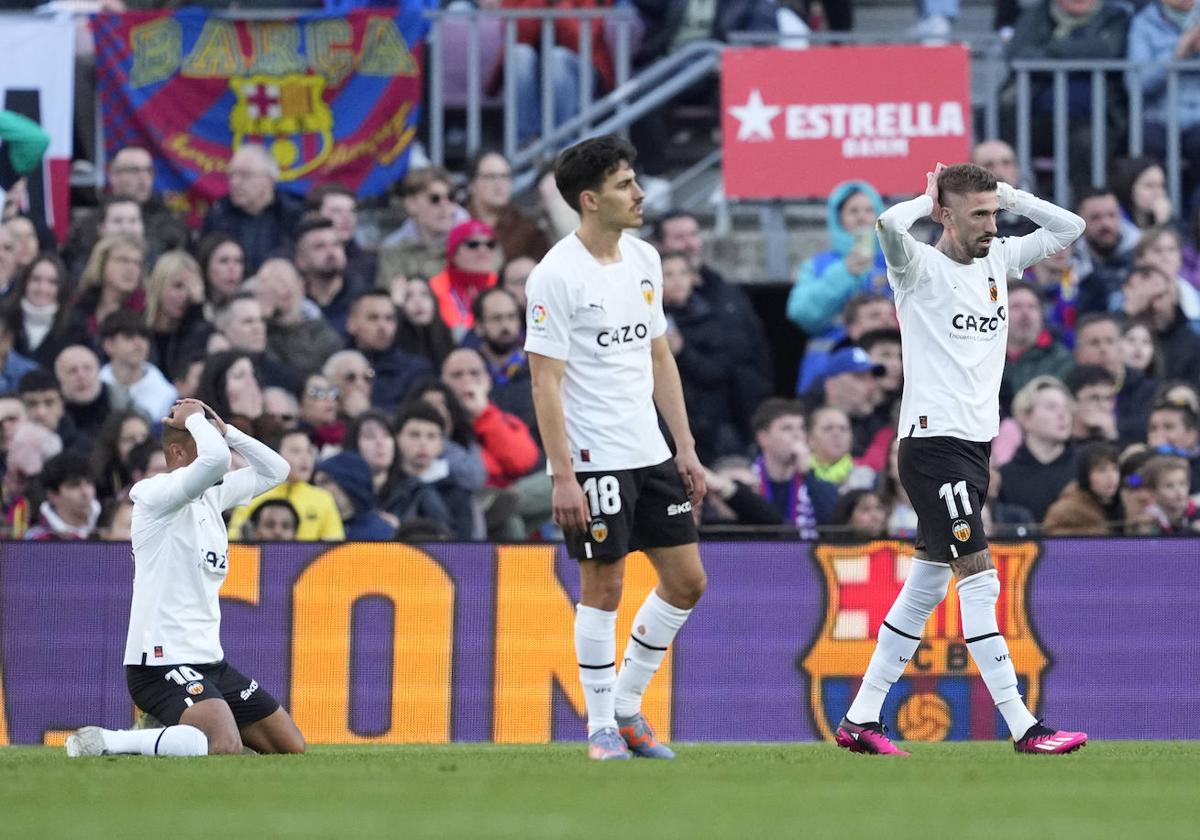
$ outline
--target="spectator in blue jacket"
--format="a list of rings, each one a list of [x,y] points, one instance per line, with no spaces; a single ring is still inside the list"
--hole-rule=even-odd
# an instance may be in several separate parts
[[[1167,73],[1165,65],[1170,62],[1192,60],[1200,51],[1200,13],[1194,0],[1154,0],[1134,15],[1128,32],[1127,58],[1139,65],[1140,73],[1126,73],[1126,85],[1131,95],[1139,85],[1143,96],[1143,149],[1146,154],[1161,160],[1165,157],[1166,147],[1167,104],[1166,99]],[[1200,72],[1180,73],[1177,103],[1182,155],[1184,160],[1200,161]]]
[[[839,316],[846,305],[856,294],[867,292],[892,297],[886,278],[886,265],[874,231],[875,220],[885,207],[876,189],[865,181],[847,181],[835,187],[827,203],[826,217],[832,248],[814,255],[803,263],[788,299],[787,317],[810,337],[805,354],[825,356],[845,335],[845,328]]]
[[[342,518],[347,541],[382,541],[391,539],[395,529],[393,524],[380,515],[374,491],[371,470],[367,463],[358,452],[345,451],[319,462],[316,466],[313,481],[314,485],[328,491],[333,497]]]

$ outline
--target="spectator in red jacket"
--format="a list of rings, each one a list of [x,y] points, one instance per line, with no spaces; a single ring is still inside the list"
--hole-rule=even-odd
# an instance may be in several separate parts
[[[456,338],[460,340],[474,325],[472,306],[476,297],[483,291],[496,285],[498,280],[496,247],[497,243],[493,229],[485,223],[477,220],[471,220],[455,226],[448,235],[446,252],[447,264],[445,269],[429,281],[430,288],[437,300],[439,313]]]
[[[472,420],[473,431],[481,446],[484,463],[488,474],[488,486],[505,487],[532,471],[539,460],[539,451],[526,424],[515,416],[504,412],[489,399],[492,384],[483,358],[475,349],[460,348],[449,355],[443,364],[442,379],[455,394]]]

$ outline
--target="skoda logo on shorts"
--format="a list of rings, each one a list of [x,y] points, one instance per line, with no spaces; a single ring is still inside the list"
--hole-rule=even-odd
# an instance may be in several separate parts
[[[952,527],[952,532],[955,538],[961,542],[966,542],[970,537],[972,532],[969,523],[962,519],[958,519],[953,522]]]
[[[187,684],[186,689],[187,693],[194,696],[203,693],[204,687],[202,683],[198,682],[191,682]]]
[[[598,543],[602,543],[606,540],[609,533],[609,529],[606,522],[601,518],[596,518],[591,521],[589,528],[590,534],[593,540]]]

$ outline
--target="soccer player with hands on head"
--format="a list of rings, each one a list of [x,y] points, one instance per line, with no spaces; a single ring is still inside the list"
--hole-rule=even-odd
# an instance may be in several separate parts
[[[705,480],[688,423],[680,379],[667,337],[661,260],[653,247],[625,232],[642,226],[642,192],[632,167],[637,153],[627,142],[613,135],[583,141],[559,154],[554,177],[564,199],[582,216],[579,228],[556,244],[530,275],[527,286],[527,340],[536,415],[552,476],[552,515],[565,532],[570,555],[580,562],[581,593],[575,619],[575,645],[588,715],[589,755],[594,760],[628,759],[632,755],[669,760],[675,754],[659,741],[641,711],[642,695],[706,585],[692,510],[705,496]],[[660,580],[637,613],[618,676],[615,631],[627,552],[645,549]],[[656,406],[677,445],[674,459],[659,428]]]
[[[181,399],[162,422],[162,445],[169,471],[135,483],[129,496],[133,502],[132,545],[135,573],[130,621],[124,660],[128,688],[135,704],[165,726],[156,729],[110,730],[94,726],[84,727],[66,739],[69,757],[114,754],[189,756],[240,753],[247,748],[258,753],[302,753],[305,740],[286,711],[257,681],[242,674],[226,661],[220,641],[219,591],[228,571],[228,542],[222,511],[245,503],[286,480],[289,463],[269,447],[224,422],[209,406],[195,399]],[[232,449],[249,465],[230,472]]]
[[[878,631],[877,644],[858,693],[836,732],[837,745],[858,753],[908,755],[889,740],[881,720],[883,701],[920,645],[923,629],[955,578],[966,645],[995,704],[1011,731],[1017,752],[1036,754],[1069,753],[1086,743],[1086,733],[1053,730],[1034,717],[1020,696],[1016,673],[995,615],[1002,586],[984,533],[982,510],[987,498],[991,442],[999,426],[999,391],[1007,344],[1007,277],[1020,277],[1026,268],[1071,245],[1084,232],[1084,219],[998,180],[975,164],[939,165],[927,175],[925,193],[885,211],[876,222],[902,329],[904,382],[899,423],[899,478],[920,520],[914,556],[905,584]],[[998,238],[996,220],[1002,209],[1024,216],[1041,227],[1026,236]],[[944,227],[935,247],[916,241],[908,229],[926,215]]]

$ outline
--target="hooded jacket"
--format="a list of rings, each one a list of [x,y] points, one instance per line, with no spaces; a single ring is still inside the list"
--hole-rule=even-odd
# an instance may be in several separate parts
[[[808,258],[801,266],[798,278],[789,295],[787,306],[787,318],[811,337],[801,367],[797,393],[804,393],[813,385],[823,369],[830,350],[846,335],[839,316],[846,303],[858,292],[875,291],[891,297],[892,293],[886,279],[886,264],[876,237],[875,244],[875,260],[867,272],[852,275],[845,265],[845,257],[855,244],[855,235],[843,227],[840,220],[840,208],[853,194],[861,192],[869,197],[878,217],[885,208],[879,193],[866,181],[846,181],[834,188],[827,203],[826,222],[833,248]]]
[[[391,539],[395,529],[379,515],[376,504],[370,467],[358,452],[345,451],[317,463],[314,473],[323,473],[333,480],[349,499],[354,510],[353,516],[343,520],[346,541],[382,541]]]

